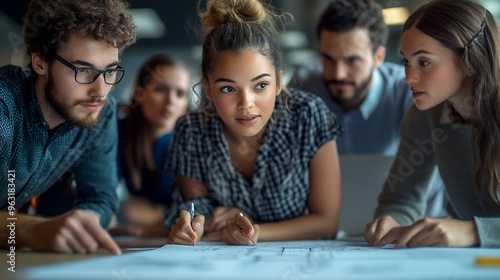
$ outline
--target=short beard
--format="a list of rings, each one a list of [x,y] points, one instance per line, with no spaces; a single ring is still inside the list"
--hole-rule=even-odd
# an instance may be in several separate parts
[[[47,101],[51,106],[54,111],[59,115],[67,122],[73,124],[73,125],[82,129],[89,129],[94,127],[97,123],[102,113],[102,109],[106,103],[106,99],[102,99],[98,97],[94,97],[87,100],[80,100],[76,101],[73,105],[69,105],[64,102],[64,97],[61,96],[55,88],[53,79],[49,75],[48,80],[44,90],[45,97]],[[101,110],[98,112],[96,117],[92,117],[95,113],[90,113],[83,118],[79,118],[74,115],[72,111],[77,105],[86,103],[98,103],[102,104]]]
[[[368,78],[359,85],[361,86],[357,87],[353,83],[334,80],[324,80],[325,85],[330,93],[330,97],[343,108],[353,108],[358,106],[364,100],[367,95],[368,88],[372,80],[373,76],[373,72],[372,70]],[[356,88],[353,97],[350,99],[343,99],[338,97],[330,91],[329,85],[332,84],[339,84],[337,83],[349,84]],[[341,97],[343,92],[340,92],[339,96]]]

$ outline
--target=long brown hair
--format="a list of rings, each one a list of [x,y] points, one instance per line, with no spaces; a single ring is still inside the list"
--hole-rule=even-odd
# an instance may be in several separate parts
[[[122,108],[122,112],[125,116],[124,120],[125,130],[123,135],[124,139],[121,153],[125,156],[125,161],[128,167],[135,188],[139,190],[142,186],[142,171],[145,166],[150,172],[157,168],[154,163],[153,153],[151,148],[155,140],[148,122],[144,116],[143,110],[139,103],[134,99],[135,91],[130,104]],[[162,67],[182,68],[187,69],[184,64],[167,55],[161,54],[152,57],[143,64],[139,71],[135,85],[135,88],[146,89],[155,72]]]
[[[444,46],[452,50],[459,59],[462,70],[473,72],[473,102],[462,105],[472,109],[474,113],[475,131],[472,141],[477,144],[479,153],[475,158],[477,169],[475,179],[475,185],[479,192],[482,183],[486,183],[490,195],[495,202],[499,204],[500,184],[500,95],[498,83],[500,79],[500,33],[496,21],[490,12],[478,3],[468,0],[434,0],[421,7],[409,17],[404,26],[404,30],[414,27],[438,41]]]

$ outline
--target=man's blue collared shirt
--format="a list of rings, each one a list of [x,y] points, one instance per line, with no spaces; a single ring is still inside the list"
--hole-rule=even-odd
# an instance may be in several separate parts
[[[339,154],[372,154],[395,155],[397,151],[400,137],[399,130],[401,121],[406,111],[413,102],[411,92],[405,80],[404,67],[387,61],[381,66],[373,71],[371,90],[359,108],[346,112],[332,99],[322,77],[322,69],[320,63],[299,69],[292,81],[302,90],[314,93],[323,99],[331,111],[335,113],[343,130],[342,134],[336,139]]]
[[[3,183],[0,189],[0,209],[5,211],[8,207],[8,197],[12,195],[6,186],[11,182],[15,187],[15,205],[16,209],[28,203],[32,197],[42,194],[49,188],[66,172],[70,169],[74,170],[78,198],[75,203],[75,208],[93,210],[100,215],[100,222],[102,226],[107,226],[117,206],[117,199],[115,190],[117,183],[116,159],[117,147],[116,102],[112,96],[108,96],[107,103],[102,110],[98,123],[91,129],[80,129],[69,123],[63,123],[51,131],[44,119],[34,88],[34,82],[30,71],[26,71],[16,66],[8,65],[0,68],[0,164],[3,176]],[[8,181],[7,175],[9,171],[15,175],[15,180]]]

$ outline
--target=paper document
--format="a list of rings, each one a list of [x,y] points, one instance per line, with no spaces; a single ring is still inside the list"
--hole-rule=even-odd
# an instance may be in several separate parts
[[[276,242],[258,242],[256,246],[231,246],[220,243],[211,243],[201,242],[196,246],[166,245],[155,250],[130,253],[119,256],[112,256],[57,265],[32,268],[24,271],[23,279],[97,279],[120,280],[156,279],[291,279],[424,279],[498,279],[500,269],[486,269],[475,266],[474,261],[478,255],[500,256],[500,249],[459,248],[451,249],[447,248],[393,249],[392,245],[381,248],[371,247],[365,242],[311,240],[310,241]]]

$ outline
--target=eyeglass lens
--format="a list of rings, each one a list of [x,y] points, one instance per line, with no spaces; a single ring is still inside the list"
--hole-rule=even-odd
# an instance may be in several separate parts
[[[100,71],[96,69],[86,68],[80,68],[76,73],[76,78],[77,82],[85,84],[94,82],[98,77],[101,72]],[[124,71],[112,69],[108,69],[103,72],[105,81],[108,84],[114,84],[119,82],[122,78],[124,74]]]

